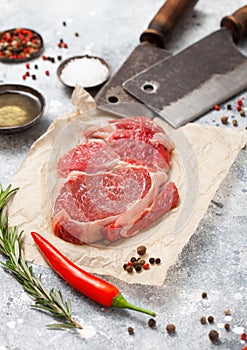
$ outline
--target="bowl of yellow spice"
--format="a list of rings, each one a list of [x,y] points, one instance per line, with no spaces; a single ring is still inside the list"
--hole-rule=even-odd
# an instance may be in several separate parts
[[[42,94],[36,90],[28,86],[15,84],[2,84],[0,87],[0,132],[3,133],[16,132],[21,131],[31,126],[38,121],[43,114],[45,106],[45,100]]]

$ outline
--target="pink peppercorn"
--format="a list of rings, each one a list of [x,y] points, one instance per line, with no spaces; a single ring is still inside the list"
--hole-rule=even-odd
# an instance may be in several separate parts
[[[48,77],[50,74],[51,73],[47,70],[46,69],[45,73]]]
[[[247,334],[246,333],[242,333],[241,336],[241,340],[245,341],[247,338]]]
[[[147,263],[146,262],[143,266],[144,269],[147,270],[149,269],[149,264]]]
[[[215,105],[214,108],[215,110],[219,111],[220,110],[220,106],[219,105]]]

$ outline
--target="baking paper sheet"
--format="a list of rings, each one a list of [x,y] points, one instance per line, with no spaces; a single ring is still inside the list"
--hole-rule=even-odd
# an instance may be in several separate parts
[[[91,273],[113,276],[129,283],[136,283],[154,285],[161,285],[165,280],[168,268],[174,263],[182,249],[195,231],[200,221],[204,215],[221,182],[228,172],[238,153],[247,141],[247,132],[243,130],[205,126],[191,123],[179,129],[174,130],[159,118],[155,118],[156,122],[162,125],[175,144],[176,149],[172,157],[172,167],[170,173],[170,179],[176,183],[180,194],[180,205],[172,211],[148,230],[133,237],[120,241],[108,246],[101,243],[94,245],[76,245],[63,241],[54,235],[51,228],[52,202],[56,189],[56,161],[58,157],[77,144],[81,134],[81,130],[89,125],[103,124],[114,117],[97,109],[94,100],[79,86],[73,91],[72,100],[75,110],[64,116],[57,118],[44,135],[39,138],[32,146],[21,166],[12,180],[13,187],[20,187],[9,205],[9,225],[15,226],[24,231],[24,246],[26,258],[36,264],[46,265],[45,261],[32,240],[30,232],[35,230],[44,236],[72,261]],[[136,249],[140,245],[145,245],[147,249],[146,259],[152,256],[161,258],[162,263],[140,273],[129,274],[121,267],[133,256],[137,256]]]

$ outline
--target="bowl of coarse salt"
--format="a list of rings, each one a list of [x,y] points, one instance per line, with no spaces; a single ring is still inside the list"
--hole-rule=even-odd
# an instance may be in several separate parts
[[[95,56],[84,55],[82,56],[77,56],[71,57],[65,60],[58,66],[57,71],[57,75],[59,79],[65,86],[69,87],[74,88],[77,84],[85,88],[92,88],[98,86],[102,84],[109,79],[111,69],[108,63],[103,59],[99,57]]]

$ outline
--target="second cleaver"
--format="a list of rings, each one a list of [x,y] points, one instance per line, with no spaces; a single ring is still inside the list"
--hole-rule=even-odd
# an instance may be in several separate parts
[[[247,34],[247,6],[244,6],[229,16],[224,17],[221,22],[221,29],[211,34],[177,54],[165,60],[162,60],[148,69],[128,80],[123,85],[124,89],[159,115],[171,125],[176,128],[194,120],[208,111],[216,104],[221,103],[243,90],[247,87],[247,81],[245,77],[247,70],[247,58],[239,52],[235,44]]]

